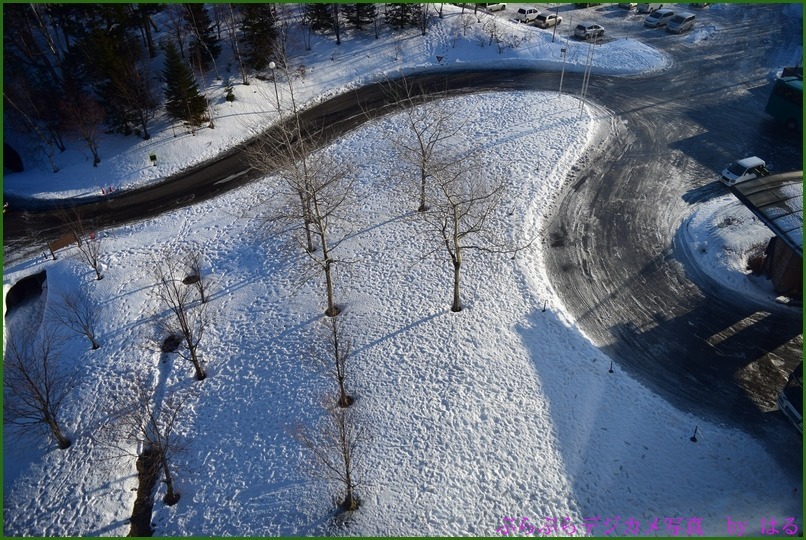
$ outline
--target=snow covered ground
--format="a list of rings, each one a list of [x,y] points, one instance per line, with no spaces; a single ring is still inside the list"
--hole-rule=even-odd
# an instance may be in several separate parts
[[[463,273],[463,312],[450,312],[451,267],[443,258],[423,257],[434,241],[423,232],[407,190],[395,181],[400,164],[387,135],[402,125],[394,114],[362,127],[325,150],[359,166],[354,222],[335,256],[356,262],[336,269],[336,298],[354,350],[347,385],[357,400],[353,411],[371,439],[361,451],[361,507],[338,532],[353,535],[495,535],[504,515],[541,524],[549,517],[557,519],[556,535],[582,535],[597,522],[592,534],[726,535],[732,522],[744,522],[746,537],[774,518],[780,530],[789,517],[802,527],[800,479],[787,477],[753,438],[677,410],[625,374],[583,336],[557,300],[543,268],[540,242],[514,258],[469,255]],[[6,318],[7,328],[37,323],[59,290],[82,287],[101,307],[100,349],[92,352],[78,336],[65,343],[64,364],[80,372],[81,383],[67,403],[64,420],[75,445],[63,452],[48,446],[4,444],[4,534],[9,535],[126,535],[137,482],[133,459],[109,463],[92,435],[125,383],[137,372],[149,377],[156,392],[193,393],[178,425],[187,449],[176,458],[180,502],[174,507],[155,502],[156,535],[322,535],[334,532],[332,511],[339,488],[311,477],[306,451],[290,433],[299,425],[311,427],[324,418],[323,398],[333,398],[334,384],[312,361],[310,343],[322,341],[323,285],[318,278],[299,285],[296,270],[302,257],[279,238],[266,235],[254,202],[272,200],[270,178],[206,202],[102,233],[104,278],[99,282],[69,247],[58,261],[30,260],[4,268],[4,290],[21,278],[47,267],[47,288],[42,297]],[[582,151],[605,136],[609,120],[605,111],[580,105],[572,95],[512,92],[454,98],[448,103],[470,113],[459,149],[482,157],[489,173],[510,180],[507,204],[495,217],[495,224],[521,243],[539,230],[568,173]],[[61,156],[62,170],[55,176],[41,170],[7,177],[5,189],[39,197],[82,196],[112,185],[120,189],[148,183],[215,154],[274,120],[273,87],[254,83],[251,87],[236,86],[237,101],[230,107],[215,86],[207,94],[218,97],[216,129],[174,137],[165,122],[149,142],[111,137],[101,145],[103,163],[96,172],[77,150]],[[309,103],[387,74],[460,65],[557,65],[559,46],[569,46],[584,58],[584,43],[551,43],[551,32],[507,23],[507,31],[529,39],[502,54],[472,38],[453,40],[459,10],[446,5],[446,17],[425,37],[407,35],[398,49],[393,35],[336,46],[321,39],[304,60],[308,74],[297,83]],[[210,374],[205,382],[194,382],[189,364],[179,358],[168,361],[148,347],[160,307],[153,288],[151,253],[188,243],[202,247],[216,284],[211,303],[216,316],[200,347]],[[743,257],[766,234],[748,219],[724,222],[733,200],[720,197],[700,206],[686,225],[695,246],[708,243],[700,264],[757,297],[772,294],[767,281],[747,278]],[[597,47],[596,69],[604,73],[663,69],[665,56],[626,38]],[[524,119],[517,112],[527,106],[545,110],[540,125]],[[158,166],[149,167],[148,152],[158,154]]]

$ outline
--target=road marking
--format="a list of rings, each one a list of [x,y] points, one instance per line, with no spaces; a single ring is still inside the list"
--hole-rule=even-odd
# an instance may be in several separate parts
[[[221,180],[214,182],[213,186],[214,185],[217,185],[226,183],[239,177],[247,173],[248,171],[249,170],[245,170],[238,173],[229,176]]]

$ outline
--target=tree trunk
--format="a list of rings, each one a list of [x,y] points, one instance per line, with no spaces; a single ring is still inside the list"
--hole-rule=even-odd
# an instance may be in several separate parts
[[[461,259],[456,259],[453,264],[454,268],[454,280],[453,299],[453,303],[451,309],[452,312],[460,312],[462,309],[460,301],[460,277]]]
[[[207,376],[198,359],[196,352],[196,347],[190,344],[190,341],[186,339],[188,343],[188,348],[191,355],[191,361],[194,367],[195,371],[195,376],[198,381],[204,380]]]
[[[347,494],[342,504],[343,509],[349,511],[353,511],[357,509],[359,505],[358,500],[354,496],[352,486],[348,484],[347,490]],[[348,483],[349,481],[349,474],[348,476]]]
[[[307,198],[303,190],[298,190],[298,192],[303,212],[304,225],[306,236],[306,251],[313,254],[314,250],[312,239],[311,225],[310,210],[310,202]]]
[[[335,304],[334,299],[333,282],[331,272],[331,261],[323,244],[323,246],[325,257],[325,272],[327,292],[327,297],[328,307],[325,313],[328,317],[333,317],[339,314],[340,311]]]
[[[149,58],[154,59],[157,55],[151,31],[151,24],[150,17],[141,8],[142,23],[144,31],[145,31],[147,47],[149,52]]]
[[[58,448],[64,450],[71,446],[71,441],[67,437],[63,435],[60,428],[54,419],[48,419],[48,423],[50,430],[57,442]]]
[[[338,403],[341,408],[345,408],[349,407],[352,403],[352,399],[347,395],[346,390],[344,384],[344,376],[339,377],[340,398]]]
[[[160,453],[160,459],[163,471],[165,475],[165,480],[167,492],[163,499],[166,505],[171,506],[177,503],[181,495],[174,491],[172,475],[171,475],[167,460],[163,452]]]
[[[418,208],[418,212],[424,212],[428,210],[426,203],[426,182],[427,176],[425,168],[421,166],[421,168],[420,204]]]

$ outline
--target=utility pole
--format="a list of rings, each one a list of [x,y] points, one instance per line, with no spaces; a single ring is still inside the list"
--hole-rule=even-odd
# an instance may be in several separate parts
[[[552,43],[556,42],[555,41],[556,30],[558,25],[558,21],[556,20],[553,28]],[[555,6],[555,14],[559,19],[559,4],[558,4],[556,5]]]

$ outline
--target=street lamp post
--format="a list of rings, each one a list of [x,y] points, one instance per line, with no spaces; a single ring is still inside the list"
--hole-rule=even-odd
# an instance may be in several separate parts
[[[562,66],[560,82],[558,96],[561,95],[562,91],[563,82],[565,66],[567,53],[567,47],[562,47],[561,52],[563,56],[563,62]]]
[[[275,71],[276,65],[274,61],[269,62],[269,67],[272,71],[272,74],[274,86],[277,105],[278,113],[280,110],[280,104],[278,91],[277,86],[276,77],[276,73]]]

